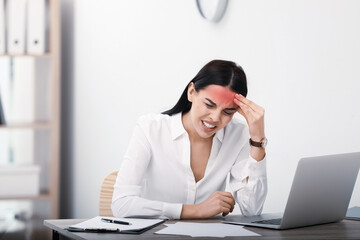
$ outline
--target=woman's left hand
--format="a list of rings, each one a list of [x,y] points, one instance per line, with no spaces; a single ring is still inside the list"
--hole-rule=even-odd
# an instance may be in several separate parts
[[[239,107],[237,111],[245,118],[249,127],[249,131],[251,139],[254,141],[259,142],[265,138],[264,125],[264,115],[265,109],[251,101],[240,94],[236,94],[234,100],[234,101]]]

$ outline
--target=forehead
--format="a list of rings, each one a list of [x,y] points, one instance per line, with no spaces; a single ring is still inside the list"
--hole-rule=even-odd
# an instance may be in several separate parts
[[[208,98],[214,102],[218,105],[222,105],[228,107],[234,107],[235,104],[234,104],[233,100],[235,96],[236,93],[231,90],[227,87],[216,85],[210,85],[199,92],[206,98]]]

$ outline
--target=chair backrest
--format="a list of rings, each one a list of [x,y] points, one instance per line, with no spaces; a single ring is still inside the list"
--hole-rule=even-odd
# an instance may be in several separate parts
[[[114,189],[114,185],[118,174],[118,171],[114,172],[113,172],[106,177],[104,179],[101,186],[100,192],[99,211],[100,216],[108,216],[113,217],[113,214],[111,208],[112,198]]]

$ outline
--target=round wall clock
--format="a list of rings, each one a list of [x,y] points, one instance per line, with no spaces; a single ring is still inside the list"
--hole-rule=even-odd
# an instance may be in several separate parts
[[[225,13],[228,2],[228,0],[196,0],[197,6],[199,11],[203,18],[210,21],[215,22],[219,22]]]

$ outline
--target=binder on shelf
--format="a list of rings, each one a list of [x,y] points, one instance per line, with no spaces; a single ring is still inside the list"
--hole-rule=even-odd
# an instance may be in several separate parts
[[[11,69],[10,63],[10,59],[8,58],[0,58],[0,110],[0,124],[5,124],[9,113],[10,99],[9,94],[10,96],[10,67]]]
[[[9,143],[8,145],[9,139],[9,131],[0,131],[0,168],[9,164]]]
[[[28,2],[27,13],[27,53],[32,54],[42,54],[46,52],[47,45],[46,32],[47,27],[46,10],[46,0],[32,0]]]
[[[6,124],[5,117],[2,105],[1,94],[0,92],[0,125],[4,125]]]
[[[36,59],[34,63],[34,69],[33,67],[35,77],[34,78],[34,85],[36,90],[36,94],[34,94],[35,99],[34,100],[34,121],[41,122],[46,122],[50,121],[51,111],[50,101],[51,85],[49,80],[51,76],[50,68],[51,70],[51,62],[46,59],[40,59]]]
[[[5,38],[6,40],[5,35],[6,31],[5,30],[5,0],[0,0],[0,55],[6,53],[6,50],[5,45],[6,47]]]
[[[49,121],[51,115],[50,96],[51,85],[49,80],[51,76],[50,67],[51,62],[46,59],[37,59],[26,57],[6,58],[8,57],[0,58],[0,93],[3,111],[5,116],[6,124],[27,124],[37,122],[45,122]]]
[[[22,124],[23,123],[33,123],[35,120],[34,112],[35,110],[35,72],[34,74],[35,59],[26,57],[18,57],[13,59],[13,73],[10,85],[12,89],[10,98],[11,99],[10,110],[10,114],[7,118],[7,122],[10,123]]]
[[[34,150],[35,145],[34,140],[34,131],[31,129],[21,129],[23,130],[12,131],[9,135],[9,163],[11,164],[18,165],[22,165],[33,164],[35,159]]]
[[[26,0],[11,0],[7,2],[8,18],[8,27],[7,25],[8,33],[8,41],[7,39],[8,50],[7,48],[9,54],[25,54],[25,26],[26,20],[25,16],[26,12]]]
[[[9,114],[7,118],[7,124],[20,124],[33,123],[35,120],[35,98],[36,94],[35,89],[35,72],[34,68],[36,60],[34,58],[24,57],[17,57],[12,60],[12,73],[10,76],[10,105]],[[10,135],[9,145],[10,151],[10,161],[15,164],[24,164],[22,163],[30,164],[34,162],[34,131],[31,129],[21,129],[23,130],[12,131]]]

